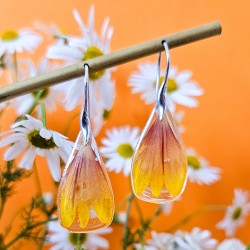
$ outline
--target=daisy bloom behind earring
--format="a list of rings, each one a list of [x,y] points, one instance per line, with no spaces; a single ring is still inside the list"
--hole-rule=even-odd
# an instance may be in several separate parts
[[[63,99],[63,93],[65,92],[64,88],[67,88],[67,84],[63,84],[63,86],[58,85],[50,87],[47,87],[41,90],[38,90],[20,97],[16,98],[12,101],[12,105],[16,110],[17,114],[20,115],[27,113],[32,105],[35,101],[38,95],[40,96],[40,100],[44,102],[47,112],[55,112],[57,108],[57,104],[62,103]],[[49,63],[51,62],[47,59],[43,58],[39,63],[37,68],[35,64],[32,60],[23,60],[19,62],[19,67],[23,67],[25,74],[23,72],[19,72],[19,80],[25,79],[37,76],[50,71],[55,68]],[[42,106],[38,105],[38,114],[41,114],[41,107]]]
[[[29,115],[26,115],[27,120],[22,120],[15,123],[11,126],[11,130],[6,133],[11,134],[0,141],[0,148],[9,145],[11,145],[7,150],[4,155],[4,160],[9,161],[16,159],[21,153],[25,152],[24,153],[21,160],[18,164],[19,167],[29,170],[32,168],[36,155],[38,155],[46,158],[50,171],[52,176],[55,181],[59,181],[61,175],[60,162],[60,158],[66,163],[68,159],[73,147],[73,143],[67,140],[67,138],[61,134],[55,131],[49,130],[45,128],[41,121],[34,118]]]
[[[16,52],[20,53],[23,52],[27,52],[32,53],[34,49],[36,49],[40,44],[42,40],[42,37],[29,29],[25,29],[18,31],[10,30],[6,31],[0,35],[0,55],[1,57],[4,53],[13,55]]]
[[[126,176],[130,175],[132,158],[135,148],[137,142],[139,138],[139,130],[137,127],[133,128],[127,126],[119,128],[114,128],[107,131],[107,138],[103,138],[102,141],[103,146],[100,148],[100,152],[107,160],[105,164],[107,168],[111,171],[115,171],[117,173],[124,172],[122,173]]]
[[[68,64],[77,63],[98,57],[110,52],[110,42],[113,32],[113,28],[109,26],[109,20],[105,18],[100,35],[97,33],[94,27],[94,7],[92,6],[89,11],[88,24],[86,27],[76,9],[73,13],[76,21],[79,26],[82,33],[81,37],[69,37],[67,45],[57,44],[50,47],[47,52],[47,58],[59,60],[64,60]],[[90,84],[89,88],[91,99],[91,108],[90,112],[92,117],[96,112],[96,107],[95,102],[97,101],[102,103],[105,110],[110,110],[113,104],[115,88],[114,82],[111,78],[111,70],[101,70],[89,74]],[[69,87],[65,93],[65,110],[71,111],[85,98],[83,93],[79,90],[82,86],[82,77],[71,81]]]
[[[191,182],[195,182],[199,184],[200,185],[204,184],[206,185],[210,185],[216,182],[220,179],[220,169],[215,167],[211,167],[207,161],[201,157],[197,155],[197,153],[192,149],[190,148],[186,150],[186,154],[188,167],[188,178]]]
[[[48,223],[48,232],[49,230],[48,243],[50,245],[52,245],[50,249],[53,250],[70,250],[74,249],[77,245],[78,235],[74,233],[71,233],[62,227],[58,221],[52,221]],[[112,232],[112,228],[104,228],[90,234],[84,234],[86,233],[80,234],[80,236],[81,246],[85,249],[97,250],[98,249],[108,249],[109,247],[109,241],[104,238],[100,236],[107,234],[108,234]]]
[[[242,226],[245,222],[247,215],[249,215],[250,211],[250,207],[249,196],[248,192],[245,191],[241,189],[235,189],[234,191],[234,195],[233,204],[229,206],[228,207],[225,216],[222,221],[221,221],[217,224],[217,228],[225,230],[226,235],[229,236],[233,236],[238,227]]]
[[[185,232],[180,230],[175,233],[174,245],[174,249],[179,250],[214,250],[217,245],[218,241],[215,239],[211,237],[211,232],[208,230],[201,230],[200,228],[196,227],[194,228],[193,228],[191,232]]]
[[[169,100],[169,108],[173,113],[176,104],[182,105],[188,107],[193,108],[198,106],[198,101],[194,97],[203,95],[203,91],[194,81],[190,79],[193,74],[189,71],[178,71],[177,68],[172,66],[169,71],[168,81],[167,85],[167,89]],[[129,84],[132,88],[132,93],[140,93],[142,98],[146,104],[150,104],[156,101],[155,89],[157,77],[155,72],[157,72],[157,64],[149,63],[142,63],[138,65],[139,71],[132,73],[129,79]],[[160,83],[162,83],[164,76],[164,71],[160,71]]]

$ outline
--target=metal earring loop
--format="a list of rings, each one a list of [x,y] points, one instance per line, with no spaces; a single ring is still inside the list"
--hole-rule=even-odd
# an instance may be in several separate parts
[[[167,42],[164,40],[162,43],[164,47],[166,55],[166,69],[163,82],[159,88],[160,82],[160,70],[161,58],[161,54],[160,52],[158,58],[157,77],[156,89],[157,97],[157,107],[160,120],[162,120],[166,112],[167,106],[167,95],[166,91],[167,87],[169,70],[170,64],[170,57],[169,48]]]
[[[88,64],[84,64],[84,73],[85,71],[84,78],[84,85],[85,99],[82,110],[81,115],[81,122],[80,126],[84,137],[84,142],[85,146],[88,142],[90,137],[91,130],[90,125],[90,109],[89,90],[89,66]]]

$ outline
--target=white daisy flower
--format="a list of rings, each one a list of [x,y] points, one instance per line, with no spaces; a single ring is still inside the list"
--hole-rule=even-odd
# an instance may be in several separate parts
[[[13,55],[16,52],[20,53],[23,52],[27,52],[32,53],[34,49],[36,49],[40,44],[42,40],[42,37],[36,33],[29,29],[24,29],[19,31],[9,30],[1,34],[0,39],[0,56],[1,56],[5,53]]]
[[[91,7],[87,27],[84,24],[77,10],[74,10],[74,16],[82,32],[82,37],[71,37],[68,42],[68,45],[62,45],[58,44],[49,48],[46,56],[50,59],[64,60],[68,64],[76,63],[104,55],[110,51],[110,42],[114,28],[109,28],[109,20],[107,19],[104,21],[100,37],[94,29],[94,7]],[[94,110],[96,101],[104,103],[103,104],[104,109],[110,110],[113,104],[114,96],[114,83],[111,79],[111,70],[103,70],[89,74],[90,82],[90,93],[92,104],[91,106]],[[66,96],[65,101],[66,103],[65,108],[69,111],[75,108],[84,98],[83,84],[83,79],[82,77],[72,80],[65,94]],[[95,113],[92,109],[91,113]]]
[[[166,233],[158,233],[154,231],[151,232],[152,238],[152,239],[147,240],[147,242],[145,246],[143,248],[141,244],[136,244],[135,246],[137,250],[173,250],[174,248],[173,244],[174,242],[174,235],[173,235]]]
[[[245,222],[245,220],[247,216],[250,212],[250,207],[249,196],[248,192],[245,191],[240,189],[235,189],[234,191],[234,195],[233,204],[229,206],[228,207],[225,216],[222,221],[221,221],[217,224],[217,228],[225,230],[226,235],[229,236],[233,236],[238,227],[242,226]]]
[[[47,59],[42,59],[39,64],[37,68],[36,67],[32,60],[24,60],[20,61],[19,75],[19,80],[29,78],[48,72],[54,68]],[[56,103],[62,103],[64,90],[65,85],[61,86],[57,84],[56,86],[48,87],[42,90],[43,91],[40,97],[40,101],[44,102],[48,112],[54,112],[56,109]],[[26,114],[27,112],[34,102],[36,97],[40,90],[31,93],[17,98],[12,101],[12,105],[15,109],[18,115]]]
[[[176,231],[174,242],[175,240],[175,248],[173,249],[180,250],[210,250],[215,249],[215,248],[217,244],[217,240],[211,238],[211,232],[208,230],[201,230],[201,229],[196,227],[195,229],[194,227],[190,233],[181,231]]]
[[[246,246],[238,239],[237,239],[231,238],[233,239],[226,239],[218,245],[217,250],[246,250]]]
[[[60,29],[54,24],[47,25],[43,23],[39,22],[35,22],[35,27],[46,35],[50,36],[48,37],[52,37],[60,44],[66,44],[68,43],[68,39],[72,36],[70,36],[65,31]]]
[[[203,95],[203,90],[199,87],[198,87],[196,83],[190,79],[193,74],[189,71],[180,71],[179,73],[176,67],[170,67],[169,74],[169,78],[167,88],[168,95],[169,107],[172,112],[175,110],[175,104],[178,104],[192,108],[198,106],[198,101],[194,97]],[[147,63],[138,64],[139,71],[132,73],[129,79],[129,84],[132,88],[132,93],[141,93],[141,97],[146,104],[150,104],[156,102],[156,93],[155,86],[156,88],[157,70],[157,64]],[[161,70],[160,77],[160,82],[163,82],[165,72]]]
[[[75,248],[77,244],[77,234],[73,233],[71,233],[65,229],[61,227],[61,226],[58,221],[52,221],[48,223],[48,228],[50,235],[48,238],[48,242],[51,246],[50,249],[53,250],[70,250],[75,249]],[[108,234],[112,232],[112,228],[108,227],[110,228],[106,228],[87,234],[81,234],[81,238],[82,246],[85,249],[97,250],[98,249],[109,249],[109,241],[104,238],[100,236],[107,234]]]
[[[197,154],[193,149],[189,148],[186,152],[188,168],[188,178],[191,182],[195,182],[199,184],[200,185],[204,184],[206,185],[210,185],[214,183],[220,179],[220,169],[215,167],[211,167],[207,161],[201,157],[197,155]]]
[[[130,174],[131,170],[132,157],[135,149],[135,147],[139,138],[139,127],[132,128],[128,126],[118,128],[114,128],[107,131],[107,138],[103,138],[102,141],[103,146],[100,148],[100,152],[107,160],[105,165],[110,171],[114,171],[117,173],[123,172],[126,177]]]
[[[9,145],[11,145],[5,153],[4,158],[7,162],[16,158],[23,152],[24,152],[23,156],[21,160],[18,165],[22,168],[29,170],[32,168],[34,161],[36,155],[42,156],[46,158],[50,171],[52,176],[55,181],[59,181],[61,175],[60,162],[60,158],[66,163],[71,152],[73,147],[73,143],[67,140],[67,138],[58,132],[46,129],[40,120],[38,120],[26,114],[27,120],[22,120],[15,123],[11,126],[11,131],[9,131],[10,135],[1,140],[0,144],[0,148]]]
[[[95,102],[97,103],[95,105],[97,106],[95,110],[95,112],[92,116],[92,131],[94,136],[96,136],[100,131],[103,126],[109,118],[112,111],[113,110],[108,110],[103,108],[102,103]]]

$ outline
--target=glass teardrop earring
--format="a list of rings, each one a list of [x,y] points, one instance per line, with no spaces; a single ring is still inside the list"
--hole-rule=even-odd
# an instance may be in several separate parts
[[[89,68],[87,64],[84,65],[85,73],[84,81],[85,87],[85,99],[81,115],[80,126],[80,131],[62,176],[59,187],[58,194],[58,209],[60,222],[63,227],[72,232],[81,232],[85,233],[109,226],[112,221],[114,213],[114,199],[112,189],[107,172],[98,151],[96,143],[91,131],[90,124],[90,117],[89,84],[89,76],[88,72]]]
[[[156,104],[142,132],[133,157],[131,175],[133,190],[136,196],[140,199],[150,202],[159,204],[174,200],[180,196],[185,188],[187,175],[187,165],[185,153],[181,138],[171,113],[168,108],[167,101],[166,87],[167,87],[170,58],[169,49],[167,43],[163,40],[163,45],[166,52],[166,70],[164,79],[160,86],[160,71],[161,53],[159,53],[157,74],[156,93]]]

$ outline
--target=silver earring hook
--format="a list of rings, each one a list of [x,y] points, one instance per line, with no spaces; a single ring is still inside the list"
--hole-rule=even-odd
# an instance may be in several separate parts
[[[158,56],[157,71],[156,86],[156,99],[158,96],[159,89],[160,83],[160,72],[161,66],[160,68],[161,62],[161,52],[159,52]]]
[[[157,89],[159,89],[160,90],[156,90],[157,92],[157,105],[160,121],[162,120],[166,112],[167,106],[167,88],[168,78],[170,63],[170,56],[169,49],[168,45],[166,41],[163,41],[162,43],[165,49],[166,55],[166,69],[164,78],[163,82],[160,87],[160,88],[159,88],[160,81],[160,68],[161,56],[159,52],[158,63],[158,69],[157,84],[155,85],[158,85]]]
[[[89,68],[88,64],[84,64],[84,73],[85,71],[84,80],[84,86],[85,98],[84,103],[81,114],[81,118],[80,125],[84,138],[84,142],[85,146],[88,142],[90,137],[91,128],[90,127],[90,109],[89,90]]]

